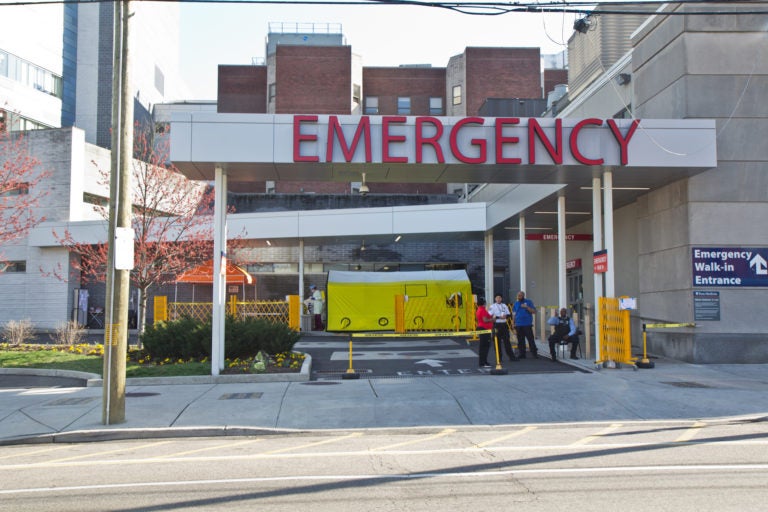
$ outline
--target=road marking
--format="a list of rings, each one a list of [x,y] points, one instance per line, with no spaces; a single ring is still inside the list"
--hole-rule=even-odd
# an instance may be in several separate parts
[[[420,443],[443,437],[451,434],[456,432],[456,429],[451,429],[449,428],[431,436],[426,437],[412,440],[391,445],[381,447],[371,448],[370,451],[377,451],[388,450],[393,448],[398,447]]]
[[[479,448],[485,447],[508,439],[518,437],[536,429],[538,427],[529,426],[520,430],[491,440],[476,444],[475,446]]]
[[[159,459],[171,457],[177,457],[191,454],[196,453],[224,448],[228,448],[241,445],[247,444],[251,444],[264,441],[264,439],[251,439],[247,440],[233,443],[229,442],[203,448],[192,450],[180,452],[176,452],[168,454],[152,457],[152,459]]]
[[[388,360],[404,360],[421,359],[433,357],[442,359],[477,358],[477,354],[473,351],[469,349],[457,349],[459,350],[439,351],[420,350],[396,352],[397,351],[353,351],[352,357],[353,361]],[[333,352],[330,358],[331,361],[349,360],[349,352],[340,352]]]
[[[435,347],[454,347],[466,345],[463,341],[459,343],[451,339],[439,339],[430,341],[421,340],[407,341],[367,341],[357,340],[353,342],[353,348],[360,349],[374,348],[379,349],[410,348],[408,349]],[[349,342],[330,341],[326,342],[318,341],[310,341],[308,342],[297,342],[294,346],[295,349],[305,348],[306,349],[337,349],[339,350],[348,349]]]
[[[496,476],[501,477],[513,476],[592,473],[671,473],[681,471],[685,473],[696,471],[708,472],[713,471],[722,472],[763,471],[768,470],[768,464],[731,464],[729,465],[675,465],[653,466],[632,466],[581,468],[523,469],[516,469],[489,471],[416,473],[394,474],[322,475],[279,476],[230,479],[215,479],[184,481],[146,482],[48,487],[10,489],[0,490],[0,495],[43,493],[59,493],[67,491],[98,490],[156,487],[177,487],[231,484],[247,484],[271,482],[332,481],[400,480],[450,478],[485,479]]]
[[[706,423],[700,421],[696,421],[691,427],[674,441],[680,443],[689,441],[696,435],[701,431],[702,427],[706,426]]]
[[[269,455],[279,453],[283,453],[289,451],[322,445],[342,441],[346,439],[349,439],[362,436],[364,434],[361,432],[357,432],[349,435],[333,438],[322,441],[301,445],[293,447],[289,447],[271,451],[263,452],[263,455]]]
[[[136,446],[124,446],[118,449],[103,451],[76,456],[68,457],[60,459],[55,459],[44,463],[47,464],[53,464],[92,457],[101,456],[107,454],[123,452],[148,448],[170,443],[174,441],[168,441],[154,442]]]
[[[600,431],[595,434],[585,437],[573,443],[573,445],[585,445],[620,428],[623,424],[613,424]]]
[[[63,449],[68,447],[66,446],[57,446],[54,447],[36,450],[24,452],[20,452],[0,457],[0,459],[5,459],[17,457],[25,457],[31,455],[42,453],[46,453]]]

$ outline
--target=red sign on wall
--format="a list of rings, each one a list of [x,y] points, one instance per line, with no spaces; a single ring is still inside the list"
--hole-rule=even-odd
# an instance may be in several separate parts
[[[558,234],[535,233],[533,234],[526,234],[525,239],[531,241],[558,241]],[[566,241],[589,241],[593,240],[593,236],[590,234],[566,234]]]
[[[608,268],[608,263],[607,250],[602,250],[593,253],[593,259],[594,273],[603,273],[607,272]]]
[[[581,258],[576,258],[578,259],[574,259],[566,261],[566,270],[570,270],[583,268],[582,267],[582,262]]]

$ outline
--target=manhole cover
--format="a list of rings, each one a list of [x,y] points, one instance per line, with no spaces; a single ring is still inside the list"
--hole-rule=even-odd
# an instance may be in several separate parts
[[[688,381],[679,381],[677,382],[664,382],[662,383],[677,387],[686,388],[710,388],[710,386],[696,382]]]
[[[244,399],[257,399],[262,398],[263,392],[249,392],[247,393],[230,393],[222,395],[219,399],[221,400]]]
[[[161,393],[151,392],[128,392],[124,395],[127,397],[142,397],[155,396],[160,394]]]

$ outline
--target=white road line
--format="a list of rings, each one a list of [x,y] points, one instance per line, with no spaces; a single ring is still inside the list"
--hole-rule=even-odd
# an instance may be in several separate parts
[[[495,476],[513,476],[592,473],[667,473],[682,471],[689,473],[693,471],[709,472],[760,471],[768,470],[768,464],[741,464],[719,465],[674,465],[652,466],[577,468],[527,469],[516,469],[492,471],[460,472],[434,472],[424,473],[349,475],[315,475],[243,478],[239,479],[217,479],[186,481],[144,482],[52,487],[26,488],[0,490],[0,495],[42,493],[57,493],[69,491],[119,489],[155,487],[177,487],[186,486],[242,484],[277,482],[381,480],[404,480],[430,478],[447,478],[484,479]]]

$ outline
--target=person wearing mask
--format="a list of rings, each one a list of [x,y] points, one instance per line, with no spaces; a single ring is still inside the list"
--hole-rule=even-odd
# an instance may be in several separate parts
[[[574,321],[568,315],[566,308],[561,308],[559,316],[553,316],[546,321],[548,325],[554,326],[554,331],[548,338],[552,361],[557,361],[556,350],[556,346],[562,342],[571,343],[570,359],[578,359],[576,353],[579,346],[579,338],[577,332],[577,328]]]
[[[509,308],[503,301],[503,297],[499,294],[495,296],[495,301],[488,310],[494,321],[494,334],[497,338],[499,343],[512,361],[517,361],[518,359],[511,346],[509,330],[507,320],[511,315]],[[498,354],[499,361],[502,361],[500,350]],[[497,345],[496,349],[500,349]]]
[[[528,341],[529,349],[534,359],[537,358],[537,348],[533,331],[533,316],[536,312],[534,304],[530,299],[526,299],[524,291],[519,291],[517,295],[517,301],[513,304],[514,318],[514,322],[518,346],[519,357],[522,359],[526,358],[526,340]]]
[[[324,327],[322,319],[323,306],[324,306],[322,293],[315,285],[311,285],[310,288],[311,295],[308,299],[309,305],[311,310],[314,315],[314,330],[322,331]]]

